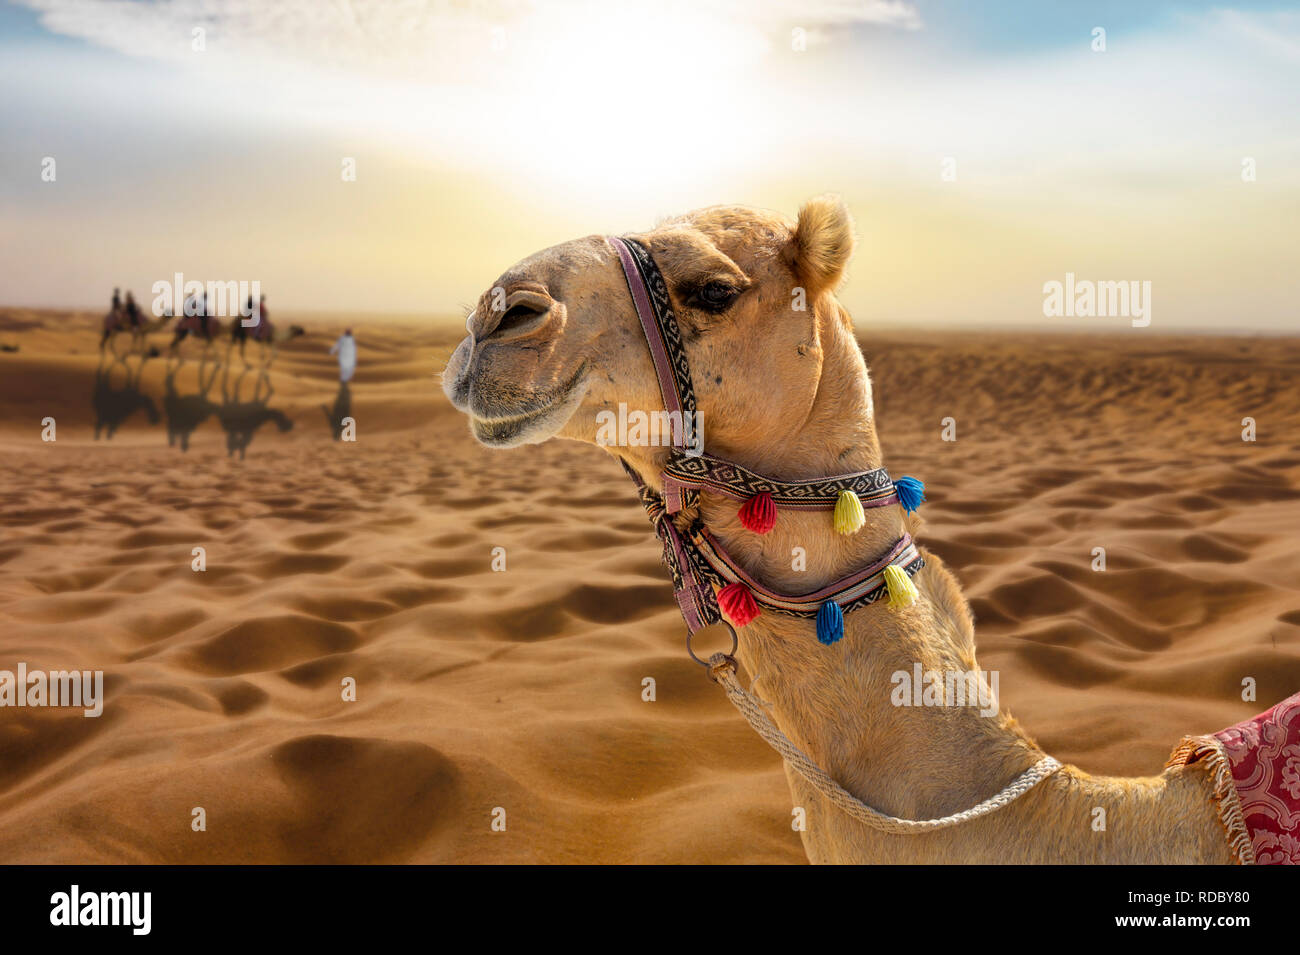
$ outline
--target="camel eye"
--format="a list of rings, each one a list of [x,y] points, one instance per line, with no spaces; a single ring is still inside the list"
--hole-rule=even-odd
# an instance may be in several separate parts
[[[693,297],[694,303],[699,307],[711,312],[720,312],[728,308],[739,294],[739,290],[723,282],[710,282],[699,288]]]

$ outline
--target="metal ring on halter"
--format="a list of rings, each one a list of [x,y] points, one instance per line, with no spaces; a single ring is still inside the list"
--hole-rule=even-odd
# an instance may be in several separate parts
[[[733,657],[738,649],[738,637],[736,629],[729,621],[723,619],[719,621],[726,626],[731,636],[732,645],[726,656]],[[688,653],[694,661],[703,666],[708,667],[709,663],[705,660],[701,659],[693,652],[692,641],[695,634],[688,632],[686,642]]]

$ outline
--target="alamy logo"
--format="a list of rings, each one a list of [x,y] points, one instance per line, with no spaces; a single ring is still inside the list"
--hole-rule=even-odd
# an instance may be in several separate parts
[[[1129,317],[1133,327],[1147,327],[1151,321],[1151,281],[1108,281],[1076,280],[1073,272],[1067,272],[1064,283],[1055,280],[1049,281],[1043,285],[1044,300],[1043,313],[1046,317]]]
[[[999,712],[997,697],[999,682],[999,671],[951,671],[923,670],[921,663],[915,663],[911,672],[897,670],[890,676],[895,688],[891,692],[891,701],[894,706],[978,706],[980,716],[991,717]]]
[[[151,930],[151,892],[81,892],[78,885],[73,884],[68,892],[56,892],[51,897],[50,924],[56,926],[130,926],[134,935],[148,935]]]
[[[0,670],[0,707],[81,707],[85,717],[99,717],[103,711],[103,671],[54,671],[28,670],[25,663],[19,662],[16,671]]]
[[[155,297],[152,303],[153,314],[158,317],[180,313],[187,317],[205,314],[209,316],[251,318],[261,298],[260,280],[244,281],[209,281],[205,284],[197,280],[186,281],[182,273],[175,273],[171,281],[160,280],[153,283],[151,290]]]
[[[596,413],[597,430],[595,440],[598,445],[626,447],[643,446],[657,446],[670,447],[680,442],[689,454],[703,454],[703,438],[699,412],[662,411],[648,412],[640,410],[628,411],[626,403],[620,402],[617,411],[603,410]]]

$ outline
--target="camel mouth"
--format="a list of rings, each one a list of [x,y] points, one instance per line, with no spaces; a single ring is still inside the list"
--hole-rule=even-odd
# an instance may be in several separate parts
[[[494,402],[492,407],[486,407],[471,379],[468,399],[461,409],[470,417],[472,434],[480,443],[492,448],[507,448],[542,442],[553,436],[568,423],[585,396],[587,366],[585,361],[562,386],[546,394],[533,396],[515,408],[500,407]]]

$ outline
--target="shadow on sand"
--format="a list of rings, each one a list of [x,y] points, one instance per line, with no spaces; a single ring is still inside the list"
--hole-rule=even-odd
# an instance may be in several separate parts
[[[270,380],[268,366],[263,366],[258,372],[251,401],[243,402],[239,400],[241,384],[250,370],[247,365],[234,381],[233,394],[229,386],[229,363],[222,374],[222,405],[216,409],[216,414],[226,432],[228,455],[233,456],[237,450],[242,460],[257,430],[268,421],[273,421],[280,432],[288,432],[293,426],[293,422],[283,412],[268,406],[273,390]]]
[[[216,417],[225,431],[228,455],[243,458],[257,431],[268,422],[273,422],[280,433],[291,431],[294,422],[283,412],[269,406],[273,393],[268,362],[255,370],[253,393],[250,400],[240,400],[244,379],[254,370],[249,364],[232,380],[229,362],[215,361],[206,349],[197,369],[197,390],[185,395],[177,390],[176,376],[184,361],[175,356],[169,357],[164,378],[163,414],[166,419],[168,445],[187,453],[193,432],[210,417]],[[161,417],[154,400],[140,390],[140,376],[150,354],[138,355],[138,362],[132,371],[130,355],[110,358],[105,353],[96,371],[92,398],[95,438],[111,439],[120,426],[135,413],[143,411],[151,424],[157,424]],[[333,410],[323,409],[330,420],[335,439],[339,439],[343,428],[342,420],[350,415],[351,401],[349,387],[342,383]],[[122,387],[113,387],[113,374],[119,364],[126,374]],[[219,373],[221,396],[219,403],[209,397]]]
[[[154,400],[139,390],[139,379],[148,356],[142,356],[133,374],[126,358],[117,358],[111,362],[102,357],[96,370],[92,395],[92,405],[94,418],[95,440],[100,439],[101,433],[106,440],[111,440],[118,428],[137,411],[143,410],[151,424],[157,424],[160,419]],[[113,388],[112,381],[113,371],[119,363],[125,371],[125,379],[123,388]]]
[[[341,440],[345,419],[351,416],[351,397],[349,384],[345,382],[340,382],[339,389],[332,409],[322,405],[322,410],[330,424],[334,440]]]
[[[206,355],[198,367],[198,391],[192,394],[182,395],[176,391],[175,376],[182,363],[178,361],[169,361],[165,378],[164,412],[167,419],[168,445],[175,447],[178,442],[182,451],[188,451],[190,437],[194,430],[217,411],[217,406],[207,398],[220,366],[207,360]]]

